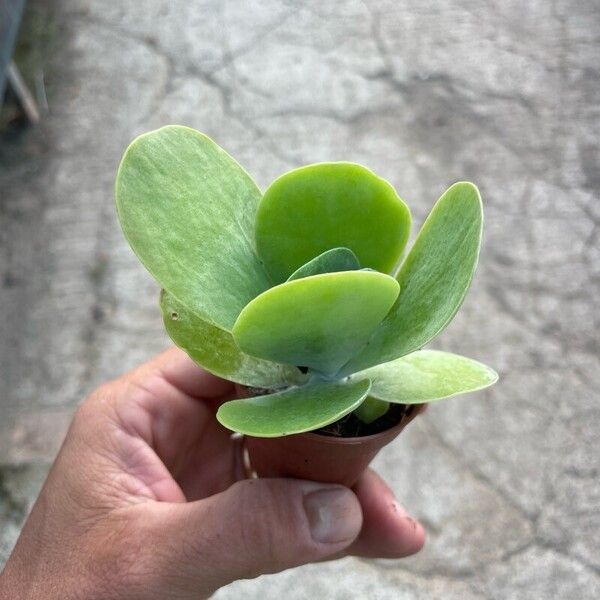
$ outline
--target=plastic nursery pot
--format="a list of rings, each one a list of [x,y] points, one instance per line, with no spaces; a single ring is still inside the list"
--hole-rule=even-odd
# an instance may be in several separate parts
[[[395,426],[376,434],[358,437],[338,437],[310,432],[274,438],[260,438],[245,436],[245,445],[248,452],[251,467],[259,477],[288,477],[328,483],[336,483],[351,487],[357,480],[382,448],[396,438],[400,433],[421,411],[424,405],[409,405],[407,410]]]

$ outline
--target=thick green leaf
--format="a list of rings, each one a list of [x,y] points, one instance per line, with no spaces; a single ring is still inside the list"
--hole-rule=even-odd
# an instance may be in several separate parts
[[[161,308],[166,329],[172,340],[196,362],[211,373],[243,385],[262,388],[277,388],[302,383],[306,378],[296,367],[278,364],[249,356],[240,351],[230,333],[211,324],[197,316],[164,289],[161,294]]]
[[[257,437],[276,437],[315,430],[336,421],[356,409],[369,393],[370,384],[368,380],[350,382],[317,382],[269,395],[231,401],[221,405],[217,413],[217,418],[222,425],[234,431]]]
[[[396,299],[399,289],[397,281],[388,275],[371,271],[349,271],[317,275],[284,283],[268,290],[256,298],[243,309],[232,331],[234,339],[240,348],[248,354],[277,362],[307,367],[328,374],[334,373],[360,348],[364,345],[372,332],[385,316]]]
[[[358,380],[368,377],[373,381],[370,396],[388,402],[410,404],[431,402],[451,397],[460,394],[480,390],[494,384],[499,377],[492,369],[477,361],[454,354],[431,350],[423,350],[371,368],[354,375]]]
[[[165,289],[202,318],[226,330],[230,330],[242,308],[253,298],[269,287],[270,283],[253,247],[253,235],[255,215],[261,194],[249,175],[223,150],[209,138],[192,129],[179,126],[169,126],[138,137],[128,148],[122,160],[117,177],[116,194],[118,215],[127,240],[144,265]]]
[[[356,270],[360,269],[360,264],[355,254],[347,248],[335,248],[325,252],[303,265],[288,278],[289,281],[319,274],[346,271]]]
[[[477,189],[472,183],[460,182],[450,187],[438,201],[430,213],[397,276],[401,289],[399,297],[388,315],[375,332],[362,352],[343,368],[342,373],[352,373],[376,364],[386,362],[420,349],[442,331],[452,319],[462,303],[470,285],[477,263],[481,239],[483,218],[481,199]]]
[[[256,224],[257,249],[273,281],[277,283],[284,281],[302,265],[327,250],[338,247],[346,247],[353,251],[363,267],[369,267],[382,272],[392,272],[399,260],[409,235],[411,219],[409,210],[390,184],[361,165],[350,163],[320,163],[293,170],[276,179],[266,191],[260,203]]]
[[[376,398],[371,395],[370,394],[354,412],[354,413],[364,424],[369,424],[386,414],[390,407],[390,403]]]

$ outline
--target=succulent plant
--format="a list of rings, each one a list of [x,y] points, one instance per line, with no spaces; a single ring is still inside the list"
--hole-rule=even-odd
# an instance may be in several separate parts
[[[137,256],[162,287],[160,301],[165,327],[172,340],[208,371],[243,385],[264,390],[263,395],[226,402],[216,416],[229,429],[253,436],[271,437],[316,430],[354,412],[365,424],[386,413],[390,403],[408,404],[430,402],[487,387],[498,379],[494,371],[481,363],[454,354],[421,349],[448,325],[466,296],[477,263],[482,230],[482,203],[476,186],[466,182],[455,183],[438,200],[421,229],[409,253],[401,261],[411,228],[410,211],[391,185],[361,165],[345,162],[320,163],[292,170],[276,179],[263,194],[237,162],[207,136],[183,126],[168,126],[143,135],[132,142],[121,161],[116,184],[117,212],[126,238]]]

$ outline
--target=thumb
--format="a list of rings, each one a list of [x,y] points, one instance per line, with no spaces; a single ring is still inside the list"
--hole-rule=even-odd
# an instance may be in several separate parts
[[[154,505],[159,512],[153,520],[158,528],[159,541],[154,547],[156,551],[162,546],[165,562],[154,572],[162,571],[172,591],[173,582],[177,581],[190,593],[189,597],[197,598],[198,593],[210,594],[220,587],[232,581],[280,571],[340,553],[356,539],[362,527],[362,513],[358,499],[351,490],[343,486],[288,479],[256,479],[238,482],[222,493],[191,503]]]

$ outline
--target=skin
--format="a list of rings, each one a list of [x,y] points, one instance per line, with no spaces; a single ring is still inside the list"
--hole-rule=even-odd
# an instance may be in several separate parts
[[[424,529],[399,506],[386,484],[372,471],[366,471],[354,488],[290,479],[244,479],[241,446],[213,417],[220,403],[235,397],[235,385],[204,372],[179,349],[171,349],[131,372],[98,388],[78,409],[59,454],[0,579],[0,599],[30,599],[203,599],[231,581],[280,571],[302,564],[350,555],[399,558],[418,552],[424,543]]]

